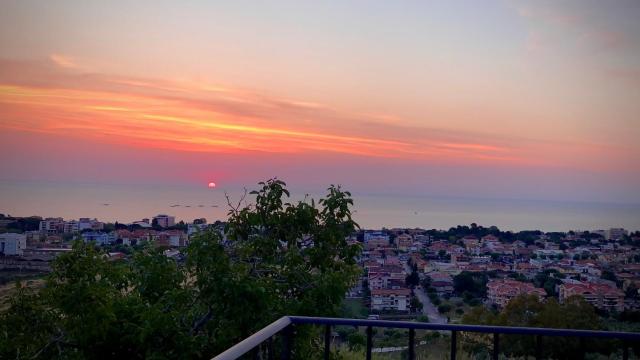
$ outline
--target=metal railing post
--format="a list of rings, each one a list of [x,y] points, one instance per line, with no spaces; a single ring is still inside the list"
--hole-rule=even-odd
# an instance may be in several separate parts
[[[541,360],[542,358],[542,336],[540,335],[536,335],[536,341],[535,356],[536,360]]]
[[[274,347],[273,342],[273,337],[270,337],[267,342],[267,356],[268,360],[275,360]]]
[[[293,341],[293,324],[288,326],[283,330],[283,348],[282,352],[281,357],[282,360],[290,360],[291,358],[292,349]]]
[[[372,327],[370,326],[369,325],[366,329],[367,341],[366,356],[366,360],[371,360],[372,354],[371,356],[372,346]]]
[[[493,338],[493,360],[498,360],[499,358],[499,333],[495,332],[497,333],[492,334],[494,335]]]
[[[415,358],[415,329],[411,328],[410,330],[409,328],[409,335],[408,354],[408,359],[410,360],[414,360]]]
[[[623,360],[628,360],[629,358],[629,347],[627,341],[623,341]]]
[[[457,331],[452,331],[451,334],[451,345],[450,358],[451,360],[455,360],[456,359],[457,345]]]
[[[325,328],[324,343],[324,360],[329,360],[330,352],[331,331],[331,326],[326,324]]]

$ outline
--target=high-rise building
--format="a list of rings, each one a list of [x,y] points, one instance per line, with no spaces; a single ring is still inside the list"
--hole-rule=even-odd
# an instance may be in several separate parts
[[[175,224],[175,218],[176,217],[163,214],[159,214],[153,218],[153,222],[155,223],[159,226],[164,228],[174,226]]]
[[[608,240],[620,240],[629,233],[623,228],[611,228],[605,232],[605,238]]]
[[[64,222],[63,218],[47,218],[39,222],[39,228],[40,232],[44,234],[54,234],[59,233],[64,231]]]

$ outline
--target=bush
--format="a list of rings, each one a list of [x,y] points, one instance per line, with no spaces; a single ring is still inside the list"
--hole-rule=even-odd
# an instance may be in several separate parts
[[[349,350],[353,351],[358,351],[366,346],[366,340],[365,336],[357,332],[355,332],[348,335]]]
[[[447,304],[443,304],[439,306],[438,307],[438,312],[441,313],[447,313],[451,310],[451,306]]]

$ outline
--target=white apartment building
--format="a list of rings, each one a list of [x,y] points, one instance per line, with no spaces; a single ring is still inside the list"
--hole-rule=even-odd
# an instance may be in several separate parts
[[[159,226],[164,228],[174,226],[175,224],[175,218],[176,217],[163,214],[156,215],[153,219]]]
[[[64,223],[63,230],[64,233],[76,233],[80,231],[79,224],[80,223],[74,220],[72,220]]]
[[[78,229],[79,231],[88,230],[102,230],[104,227],[104,223],[101,222],[94,218],[95,219],[85,218],[80,218],[78,221]]]
[[[39,231],[44,234],[55,234],[63,231],[64,226],[64,222],[63,218],[47,218],[39,222]]]
[[[611,228],[605,232],[605,238],[608,240],[619,240],[623,238],[624,236],[628,234],[628,231],[623,228]]]
[[[388,310],[405,311],[409,311],[409,306],[410,290],[405,288],[400,289],[375,289],[371,291],[371,309],[379,311]]]
[[[22,255],[23,251],[26,247],[26,237],[24,234],[6,233],[2,233],[0,236],[0,254],[8,256]]]

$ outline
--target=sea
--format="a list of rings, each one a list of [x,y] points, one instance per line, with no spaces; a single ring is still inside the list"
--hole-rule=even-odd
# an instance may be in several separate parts
[[[485,198],[480,195],[471,197],[367,193],[352,192],[354,202],[353,217],[363,229],[373,229],[401,227],[432,229],[442,229],[474,223],[484,226],[496,226],[504,230],[518,231],[523,230],[560,231],[579,230],[596,230],[622,227],[631,230],[640,230],[640,204],[630,203],[616,203]],[[248,193],[243,199],[243,187],[209,189],[205,184],[109,184],[32,181],[2,181],[0,183],[0,214],[20,216],[62,217],[66,219],[77,219],[81,217],[97,218],[102,221],[128,223],[161,214],[173,215],[179,221],[189,222],[197,218],[205,218],[210,222],[227,219],[231,206],[248,205],[254,200]],[[290,201],[304,200],[305,192],[291,189],[294,195]],[[307,199],[318,199],[324,194],[309,192]]]

